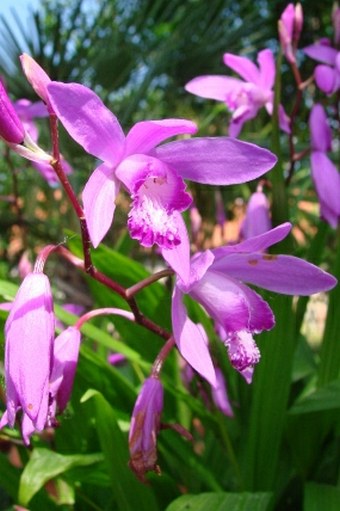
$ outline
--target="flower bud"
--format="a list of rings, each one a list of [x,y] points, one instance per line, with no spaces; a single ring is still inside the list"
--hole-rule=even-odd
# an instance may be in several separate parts
[[[0,80],[0,135],[6,142],[11,143],[20,144],[24,141],[25,135],[25,131],[23,125],[18,116],[11,102],[3,85]]]
[[[163,388],[159,380],[155,377],[151,377],[146,379],[136,402],[132,415],[129,439],[130,459],[129,466],[135,473],[140,480],[144,481],[146,472],[152,470],[159,474],[160,469],[157,465],[157,436],[160,429],[160,418],[163,407]]]
[[[13,428],[17,412],[21,409],[23,413],[22,428],[23,440],[28,444],[30,435],[35,431],[42,431],[47,423],[49,402],[49,379],[51,370],[52,350],[55,322],[51,289],[47,276],[40,272],[34,272],[27,275],[20,286],[5,325],[5,372],[7,408],[0,422],[0,428],[7,424]]]
[[[282,50],[289,63],[296,63],[295,55],[303,25],[303,13],[301,4],[299,2],[294,8],[294,4],[290,3],[286,7],[281,16],[278,24],[279,28],[279,36]]]
[[[69,326],[54,340],[52,370],[50,380],[50,400],[54,401],[58,412],[62,412],[66,407],[71,395],[78,360],[81,337],[81,334],[77,327]]]
[[[295,7],[294,24],[294,43],[295,49],[297,46],[299,41],[303,26],[303,12],[302,7],[300,3],[297,3]]]
[[[264,233],[270,230],[271,228],[270,210],[267,198],[262,191],[257,191],[251,195],[247,206],[246,215],[241,228],[241,236],[244,240]]]

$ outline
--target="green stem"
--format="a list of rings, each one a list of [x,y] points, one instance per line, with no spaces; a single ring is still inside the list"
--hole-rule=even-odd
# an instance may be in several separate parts
[[[340,286],[339,284],[329,293],[329,299],[328,310],[320,355],[321,360],[318,373],[318,385],[322,386],[335,379],[338,377],[340,369],[340,354],[339,343],[340,321]],[[336,259],[332,273],[340,282],[340,228],[339,226],[337,236]]]
[[[322,260],[322,258],[326,244],[327,237],[329,232],[329,228],[327,223],[321,220],[320,220],[318,225],[318,229],[316,234],[312,239],[309,249],[306,255],[306,260],[318,266]],[[298,300],[296,310],[296,334],[300,333],[301,326],[303,321],[309,298],[309,296],[301,296]]]
[[[272,121],[273,128],[272,131],[272,146],[273,152],[278,156],[278,162],[269,174],[272,186],[272,215],[273,225],[275,226],[287,221],[291,217],[289,216],[288,197],[285,182],[282,163],[281,150],[279,120],[279,109],[281,93],[281,69],[282,55],[280,51],[277,59],[276,70],[276,77],[274,91],[274,103]],[[291,235],[280,243],[280,251],[290,252],[292,248]]]

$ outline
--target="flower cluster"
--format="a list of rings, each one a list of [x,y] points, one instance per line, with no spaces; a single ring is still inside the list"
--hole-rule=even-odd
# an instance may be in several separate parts
[[[213,402],[229,417],[233,416],[222,371],[212,355],[206,330],[189,316],[185,303],[185,296],[198,303],[211,319],[231,365],[249,384],[261,355],[254,336],[275,326],[275,318],[269,304],[248,285],[287,295],[305,295],[328,290],[335,286],[337,280],[322,269],[292,255],[273,255],[267,251],[290,234],[292,226],[288,221],[272,228],[269,203],[259,184],[250,200],[238,243],[205,250],[191,254],[189,236],[182,214],[190,209],[192,222],[198,231],[201,220],[190,195],[190,182],[219,186],[240,184],[259,178],[274,167],[278,158],[267,149],[236,139],[246,121],[254,119],[263,106],[271,116],[274,110],[275,59],[272,50],[264,49],[257,56],[258,66],[246,57],[225,53],[223,62],[242,77],[200,76],[186,84],[187,91],[203,97],[223,101],[231,112],[230,137],[194,137],[198,128],[193,121],[177,118],[139,121],[125,134],[119,121],[92,90],[80,84],[52,81],[38,64],[26,54],[21,57],[22,67],[28,80],[42,101],[37,103],[22,101],[12,104],[4,88],[0,82],[0,135],[6,144],[18,154],[32,161],[49,182],[61,181],[80,221],[84,255],[84,261],[59,248],[60,255],[121,296],[134,312],[117,309],[92,310],[55,337],[56,324],[50,283],[43,270],[47,257],[43,249],[33,270],[26,275],[11,306],[5,329],[5,371],[7,408],[1,419],[0,427],[14,426],[17,414],[21,413],[23,441],[28,444],[33,433],[57,424],[56,416],[65,409],[70,397],[77,366],[83,322],[98,314],[118,314],[161,335],[166,342],[154,364],[150,377],[145,380],[133,411],[129,438],[130,466],[141,480],[150,469],[159,472],[157,461],[157,436],[160,430],[163,405],[163,389],[160,379],[162,365],[170,349],[176,346],[188,366],[211,384]],[[171,312],[172,334],[144,318],[134,299],[134,293],[156,280],[151,277],[127,290],[99,272],[92,265],[90,245],[97,248],[113,225],[117,196],[123,189],[131,199],[127,225],[130,236],[144,247],[157,246],[167,268],[162,275],[174,275]],[[335,227],[340,219],[340,176],[327,154],[330,149],[331,137],[324,110],[320,104],[315,104],[310,115],[312,176],[320,199],[322,217]],[[57,119],[71,136],[88,154],[97,158],[99,163],[83,187],[81,205],[66,176],[68,169],[59,152],[58,145]],[[339,53],[324,42],[306,48],[304,53],[327,64],[315,72],[316,84],[329,95],[339,89]],[[296,54],[303,21],[301,6],[289,4],[282,15],[279,25],[280,42],[288,62],[297,70]],[[46,115],[50,118],[54,157],[44,152],[38,145],[38,131],[32,119]],[[294,117],[289,118],[281,104],[278,112],[281,129],[289,135],[293,147],[292,129]],[[339,31],[336,27],[335,38],[338,43]]]

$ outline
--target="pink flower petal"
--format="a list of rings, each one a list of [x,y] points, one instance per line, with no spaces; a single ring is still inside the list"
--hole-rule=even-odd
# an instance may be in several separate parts
[[[327,122],[326,112],[321,104],[314,104],[311,111],[309,119],[309,125],[311,136],[311,142],[312,150],[317,151],[326,152],[331,150],[332,135],[330,127]]]
[[[190,290],[190,295],[203,306],[207,312],[217,323],[221,324],[227,335],[235,331],[247,329],[250,319],[250,311],[248,305],[248,301],[242,288],[236,280],[222,273],[213,270],[215,265],[212,266],[201,279],[192,286]]]
[[[162,247],[162,255],[165,260],[180,278],[184,284],[189,284],[190,280],[190,244],[186,227],[181,215],[177,212],[173,212],[176,218],[176,223],[180,240],[182,241],[177,245],[171,248]]]
[[[240,75],[245,81],[252,82],[255,84],[260,85],[261,80],[260,73],[258,69],[254,63],[250,60],[248,58],[228,53],[225,53],[223,57],[224,63],[234,71]]]
[[[183,140],[167,143],[155,149],[154,153],[159,159],[173,167],[182,178],[205,184],[226,185],[243,183],[261,176],[275,165],[277,159],[275,155],[269,151],[252,144],[226,137],[211,138],[207,137]]]
[[[163,120],[154,120],[138,122],[129,131],[126,138],[126,155],[141,153],[145,154],[162,142],[168,138],[182,134],[193,134],[197,132],[197,127],[195,123],[191,121],[183,119],[165,119]]]
[[[86,151],[100,159],[111,164],[113,166],[119,162],[123,154],[124,148],[125,137],[121,127],[117,119],[106,107],[98,96],[90,89],[82,85],[74,83],[51,82],[48,86],[49,97],[53,108],[56,114],[72,138],[82,146]]]
[[[337,50],[325,44],[316,43],[306,47],[303,50],[305,54],[311,58],[316,60],[324,64],[333,65],[335,64],[335,60],[337,55]]]
[[[115,199],[119,191],[119,182],[115,177],[111,168],[105,164],[101,164],[92,174],[86,184],[82,194],[84,206],[85,216],[91,240],[94,247],[97,247],[104,237],[112,223],[115,207]]]
[[[340,219],[340,175],[337,169],[331,160],[323,152],[317,151],[313,151],[311,155],[311,164],[312,176],[320,203],[321,215],[333,228],[336,228]]]
[[[318,65],[315,69],[314,76],[315,74],[315,79],[316,83],[320,90],[329,95],[336,91],[337,79],[336,74],[336,70],[326,65]]]
[[[186,361],[214,387],[216,383],[216,376],[215,371],[208,348],[208,340],[205,335],[203,329],[191,321],[187,315],[185,308],[182,302],[182,292],[175,286],[173,294],[172,307],[172,312],[173,332],[176,343],[181,354]]]
[[[259,64],[260,74],[260,86],[264,89],[271,90],[274,85],[276,69],[275,68],[275,61],[274,56],[271,50],[266,49],[258,52],[257,60]]]
[[[221,258],[231,253],[241,253],[258,252],[263,251],[267,249],[271,246],[283,240],[289,233],[292,228],[292,224],[286,222],[264,233],[244,241],[238,244],[221,247],[212,250],[213,253],[216,259]]]
[[[39,97],[45,102],[48,107],[50,111],[52,110],[47,90],[47,87],[51,80],[47,74],[35,60],[27,54],[23,53],[20,57],[22,67],[27,79]]]
[[[210,99],[226,102],[228,94],[231,92],[235,93],[237,89],[241,88],[244,84],[241,80],[234,78],[225,76],[213,75],[209,75],[205,76],[200,76],[193,79],[185,85],[185,90],[200,97]]]
[[[240,253],[228,255],[215,261],[214,266],[215,271],[225,272],[230,276],[236,279],[276,292],[291,295],[308,295],[322,291],[327,291],[335,286],[337,281],[333,276],[312,264],[293,256],[283,255],[276,255],[252,253],[246,254]]]

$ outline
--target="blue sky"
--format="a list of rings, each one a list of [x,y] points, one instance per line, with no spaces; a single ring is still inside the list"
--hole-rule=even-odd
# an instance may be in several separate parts
[[[0,0],[0,14],[4,15],[11,27],[17,35],[17,27],[12,13],[11,8],[15,10],[15,16],[18,16],[24,25],[25,26],[28,16],[30,10],[35,9],[40,4],[40,0]]]
[[[33,7],[34,8],[40,4],[39,0],[1,0],[0,5],[0,13],[5,15],[7,18],[10,13],[10,7],[13,6],[20,17],[23,21],[25,21],[29,9]]]

